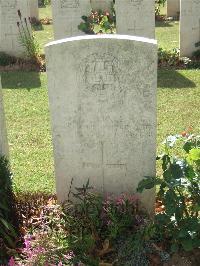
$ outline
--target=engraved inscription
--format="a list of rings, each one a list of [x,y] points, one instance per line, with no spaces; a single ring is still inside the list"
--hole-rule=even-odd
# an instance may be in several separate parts
[[[69,9],[74,8],[78,8],[80,5],[80,0],[61,0],[61,8],[65,8]]]
[[[113,94],[117,95],[121,90],[119,79],[120,74],[119,63],[117,59],[111,55],[107,54],[103,54],[102,56],[94,54],[93,54],[89,56],[90,60],[86,59],[84,60],[83,73],[83,79],[85,84],[85,88],[88,92],[88,90],[98,97],[99,97],[99,100],[103,100],[110,99],[109,96],[111,97]]]
[[[0,2],[2,11],[2,14],[6,14],[5,15],[7,19],[6,18],[6,22],[7,26],[9,24],[13,25],[14,23],[14,26],[17,20],[17,0],[11,2],[9,1],[2,1]],[[2,18],[2,23],[4,23],[4,21]]]
[[[142,5],[140,4],[144,1],[142,0],[130,0],[130,4],[135,5]]]

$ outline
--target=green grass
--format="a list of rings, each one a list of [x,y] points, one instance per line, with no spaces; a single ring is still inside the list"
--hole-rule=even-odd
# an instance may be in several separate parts
[[[178,21],[174,21],[172,22],[156,22],[156,38],[158,41],[158,46],[164,49],[171,50],[175,48],[179,48],[179,23]]]
[[[15,191],[37,191],[54,192],[55,187],[53,175],[52,151],[50,127],[47,95],[46,80],[46,75],[43,74],[19,72],[17,73],[6,73],[2,74],[2,85],[7,89],[3,89],[7,122],[8,135],[10,150],[10,156],[12,168],[14,175]]]
[[[53,25],[42,25],[42,28],[40,28],[35,31],[35,35],[38,42],[41,48],[41,52],[44,53],[44,46],[49,42],[54,40],[53,27]],[[51,6],[46,6],[48,7],[40,8],[39,11],[39,15],[41,19],[44,18],[52,18],[52,13]]]
[[[55,187],[53,167],[52,144],[50,130],[46,78],[46,74],[16,72],[18,73],[3,73],[2,78],[3,90],[5,105],[11,162],[14,175],[15,191],[36,191],[55,192]],[[199,106],[200,94],[200,71],[194,70],[182,70],[178,71],[172,70],[160,70],[158,77],[158,122],[157,135],[158,149],[160,149],[160,143],[167,135],[179,133],[191,125],[195,132],[200,132],[200,110]]]

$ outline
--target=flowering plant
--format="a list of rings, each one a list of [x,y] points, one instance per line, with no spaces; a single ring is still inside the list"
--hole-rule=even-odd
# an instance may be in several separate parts
[[[79,29],[87,34],[111,34],[116,33],[115,13],[110,12],[106,11],[104,12],[100,10],[98,11],[92,11],[90,15],[88,16],[82,16],[83,23],[82,21],[78,27]]]
[[[138,189],[141,193],[145,189],[150,189],[156,185],[159,187],[158,196],[164,206],[163,212],[156,215],[156,222],[158,231],[161,237],[168,240],[172,251],[176,251],[180,248],[182,248],[186,251],[190,251],[200,246],[200,176],[200,136],[192,134],[190,131],[184,131],[181,135],[169,136],[164,142],[164,151],[162,155],[157,158],[161,160],[163,173],[161,177],[152,177],[146,178],[139,183]],[[182,148],[178,154],[182,154],[182,156],[175,154],[175,146],[177,152],[177,146]]]

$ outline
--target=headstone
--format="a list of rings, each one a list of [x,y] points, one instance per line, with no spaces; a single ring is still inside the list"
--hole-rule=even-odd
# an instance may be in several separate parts
[[[30,2],[30,17],[33,18],[39,19],[39,13],[38,0],[29,0]]]
[[[54,33],[55,39],[60,39],[73,36],[83,35],[84,33],[78,29],[78,25],[82,22],[81,16],[86,15],[86,16],[90,14],[91,10],[90,0],[52,0],[52,9],[53,17]]]
[[[111,9],[113,5],[113,0],[91,0],[91,6],[93,10],[103,10],[101,11],[111,10]]]
[[[114,35],[89,35],[65,39],[53,42],[46,46],[46,50],[49,96],[52,124],[57,192],[59,201],[63,201],[67,198],[72,178],[74,187],[81,187],[90,178],[90,184],[103,193],[109,193],[134,192],[140,180],[145,176],[155,176],[156,140],[156,97],[157,75],[157,48],[156,41],[132,36]],[[143,201],[152,210],[154,199],[154,193],[147,191]]]
[[[155,0],[115,0],[115,6],[117,25],[117,34],[124,34],[144,37],[151,38],[155,38]]]
[[[196,43],[200,42],[200,0],[189,0],[191,1],[185,0],[181,0],[180,24],[180,55],[183,56],[190,57],[195,50],[200,49],[200,47],[195,47]]]
[[[180,0],[167,0],[167,17],[171,17],[178,18],[180,13]]]
[[[0,51],[2,51],[8,54],[15,56],[22,56],[25,51],[24,52],[24,47],[20,44],[19,37],[19,30],[17,24],[19,20],[18,14],[18,10],[20,10],[23,18],[27,17],[26,18],[30,17],[30,8],[28,0],[0,0]]]
[[[4,113],[3,102],[2,92],[1,81],[1,77],[0,80],[0,156],[4,155],[7,156],[8,156],[8,146],[6,130],[5,121]]]

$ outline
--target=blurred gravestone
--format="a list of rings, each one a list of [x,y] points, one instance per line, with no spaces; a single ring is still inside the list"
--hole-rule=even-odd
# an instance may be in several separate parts
[[[27,18],[27,21],[30,16],[30,5],[29,0],[0,0],[0,51],[15,56],[21,56],[24,54],[25,50],[23,46],[21,44],[19,38],[19,30],[17,24],[18,20],[19,21],[18,11],[19,9],[22,15],[22,19]]]
[[[102,193],[110,193],[119,194],[123,192],[134,192],[140,180],[145,176],[155,176],[156,140],[156,98],[157,76],[157,41],[138,37],[117,35],[97,35],[95,36],[81,36],[53,42],[46,46],[46,50],[49,96],[52,124],[57,192],[59,201],[63,201],[67,198],[72,178],[74,187],[81,187],[89,178],[92,186]],[[153,191],[147,191],[143,198],[145,204],[152,212],[155,195]]]
[[[89,15],[91,10],[90,0],[52,0],[52,7],[53,19],[54,33],[55,39],[60,39],[73,36],[81,35],[85,34],[83,32],[78,29],[78,26],[82,21],[81,17],[84,15]]]
[[[178,18],[180,13],[180,0],[167,0],[167,17],[171,17]]]
[[[38,0],[29,0],[30,2],[30,17],[33,18],[39,19],[39,11]]]
[[[199,49],[200,49],[200,46],[197,47],[196,44],[200,42],[200,0],[189,0],[191,1],[185,0],[181,0],[180,24],[180,55],[188,57],[192,56],[193,52]]]
[[[115,4],[117,29],[116,28],[117,34],[124,34],[144,37],[151,38],[155,38],[155,0],[115,0]]]
[[[113,1],[111,0],[91,0],[91,6],[93,10],[101,10],[105,11],[107,10],[111,10],[113,3]]]

